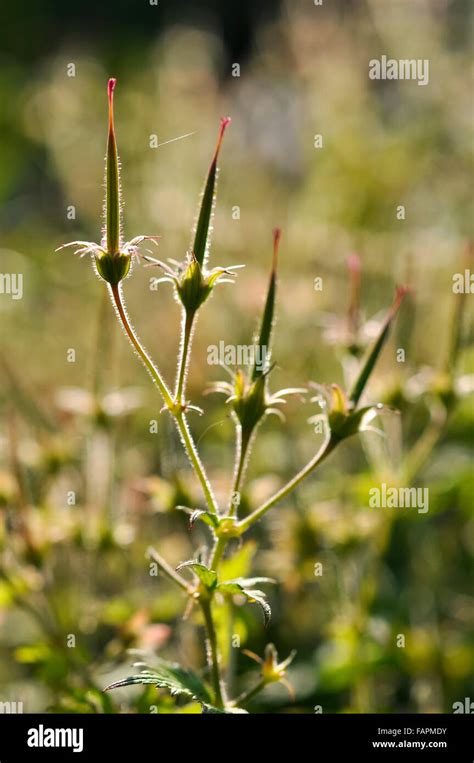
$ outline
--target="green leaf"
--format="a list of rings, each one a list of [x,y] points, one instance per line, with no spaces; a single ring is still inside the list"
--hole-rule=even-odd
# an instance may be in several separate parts
[[[408,290],[406,287],[399,287],[396,291],[395,299],[382,325],[381,330],[362,368],[350,394],[350,399],[354,406],[357,405],[382,349],[388,337],[391,326],[403,299]]]
[[[209,705],[203,705],[203,714],[249,714],[245,709],[236,707],[224,708],[217,708],[213,706]]]
[[[105,691],[135,685],[151,685],[169,690],[172,695],[185,695],[202,704],[210,706],[211,700],[210,694],[206,686],[199,677],[194,672],[185,669],[176,663],[171,663],[163,660],[159,662],[158,666],[152,670],[145,670],[140,673],[112,683],[103,690]]]
[[[249,573],[252,567],[252,562],[257,550],[257,546],[253,539],[243,543],[242,547],[236,551],[233,555],[223,559],[220,566],[220,576],[223,581],[234,580],[239,577],[244,576]]]
[[[217,575],[215,571],[210,569],[200,562],[196,560],[191,560],[180,563],[176,569],[178,571],[184,568],[191,568],[207,589],[211,591],[216,587],[217,581]]]
[[[240,577],[224,582],[229,583],[235,583],[239,585],[244,588],[251,588],[255,585],[263,583],[267,583],[276,584],[277,582],[275,579],[267,577],[252,577],[250,578]]]
[[[216,591],[225,595],[244,595],[249,603],[257,603],[263,611],[266,628],[271,616],[271,609],[264,592],[257,589],[252,589],[251,586],[260,583],[275,583],[276,581],[270,578],[262,577],[257,577],[253,578],[240,578],[223,582],[216,586]]]
[[[206,252],[208,248],[208,241],[209,229],[212,216],[215,199],[215,190],[217,171],[217,161],[225,129],[231,119],[222,119],[217,144],[212,162],[210,166],[206,180],[202,197],[200,210],[196,226],[194,242],[192,252],[201,267],[205,262]]]
[[[264,624],[266,628],[271,618],[271,609],[269,605],[264,592],[259,590],[243,589],[243,593],[247,596],[249,603],[257,603],[261,608],[263,612],[264,618]]]
[[[177,506],[176,508],[187,513],[190,517],[189,522],[192,527],[198,519],[213,528],[217,528],[219,524],[219,520],[217,516],[207,511],[198,509],[192,509],[188,507],[182,506]]]
[[[274,236],[274,247],[272,268],[265,306],[263,312],[259,338],[257,345],[259,349],[256,355],[256,362],[253,370],[252,381],[254,381],[263,374],[268,367],[268,362],[270,358],[271,342],[271,338],[273,326],[276,291],[276,274],[278,249],[281,233],[280,229],[275,229],[273,234]],[[257,361],[261,361],[265,357],[265,362],[263,366],[257,365]]]
[[[234,582],[225,582],[217,585],[216,591],[223,594],[234,595],[243,594],[244,592],[242,586]]]

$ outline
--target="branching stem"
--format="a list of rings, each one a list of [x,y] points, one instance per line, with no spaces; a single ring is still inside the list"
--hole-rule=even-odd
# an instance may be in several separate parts
[[[170,391],[158,369],[142,345],[128,318],[122,295],[121,284],[109,286],[111,297],[119,320],[132,345],[152,377],[162,396],[166,405],[173,417],[194,470],[199,480],[210,511],[214,514],[218,514],[218,506],[211,487],[188,426],[185,415],[179,406],[175,406],[173,398]]]
[[[271,508],[291,492],[334,450],[339,441],[335,438],[329,436],[314,457],[291,479],[271,497],[258,508],[244,519],[239,522],[239,527],[242,533],[246,531],[249,527],[257,521]]]

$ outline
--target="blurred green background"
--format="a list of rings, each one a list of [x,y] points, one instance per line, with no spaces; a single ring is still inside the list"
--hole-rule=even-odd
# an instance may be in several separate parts
[[[272,388],[344,381],[343,369],[351,371],[346,325],[351,286],[345,260],[356,251],[362,263],[360,344],[373,335],[374,322],[390,304],[395,283],[407,282],[413,287],[366,396],[401,411],[384,416],[384,438],[370,432],[345,444],[300,490],[275,508],[226,562],[236,575],[256,570],[279,580],[269,594],[274,616],[266,633],[255,607],[220,609],[220,636],[232,691],[242,691],[251,681],[252,662],[237,648],[226,647],[228,634],[239,634],[241,646],[261,654],[267,641],[274,641],[281,656],[298,649],[290,674],[295,701],[279,686],[267,689],[250,708],[255,711],[292,712],[452,712],[452,703],[473,695],[472,567],[473,525],[471,296],[453,295],[452,275],[473,267],[469,252],[472,218],[472,82],[469,72],[472,49],[468,3],[451,1],[265,2],[121,2],[107,8],[88,1],[70,4],[41,0],[33,7],[21,0],[5,7],[0,55],[0,271],[24,274],[23,300],[0,294],[2,391],[0,457],[0,701],[23,701],[25,711],[125,711],[196,712],[198,707],[135,688],[104,696],[101,687],[131,672],[129,649],[144,649],[198,668],[204,662],[199,620],[182,620],[184,601],[165,581],[149,577],[145,551],[151,541],[173,564],[193,556],[206,531],[190,528],[175,504],[200,505],[200,493],[157,394],[124,339],[89,261],[54,249],[67,240],[100,238],[107,111],[105,88],[108,77],[117,77],[115,112],[122,171],[126,239],[142,233],[160,235],[159,257],[182,260],[189,246],[200,191],[213,149],[220,115],[233,117],[222,150],[211,265],[245,264],[234,286],[222,285],[202,310],[194,345],[188,395],[207,415],[191,419],[194,432],[217,492],[225,496],[232,468],[233,427],[222,398],[202,394],[223,372],[205,362],[210,344],[249,344],[263,300],[271,257],[271,230],[276,224],[283,229]],[[285,424],[271,418],[261,427],[249,471],[244,503],[253,508],[310,458],[320,441],[307,421],[317,406],[295,400],[287,405]],[[153,272],[138,265],[125,285],[129,311],[138,332],[170,382],[175,372],[180,313],[167,284],[148,288]],[[368,509],[369,488],[383,481],[397,483],[408,473],[414,485],[430,487],[430,512]],[[368,61],[381,57],[430,59],[430,83],[369,80]],[[158,434],[149,433],[151,419],[158,419]],[[395,359],[399,347],[407,352],[403,364]],[[397,206],[405,206],[405,220],[397,219]]]

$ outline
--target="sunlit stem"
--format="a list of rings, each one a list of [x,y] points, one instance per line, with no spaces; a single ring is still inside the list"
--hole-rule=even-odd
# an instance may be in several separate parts
[[[218,510],[217,503],[187,424],[186,418],[183,412],[175,407],[171,393],[159,371],[145,350],[129,321],[122,298],[121,284],[116,285],[109,285],[110,294],[120,322],[132,345],[152,377],[162,396],[166,405],[173,416],[195,473],[199,480],[210,511],[217,514]]]
[[[190,593],[191,589],[187,583],[166,561],[153,547],[149,547],[147,551],[147,556],[153,560],[161,571],[171,580],[188,593]]]
[[[186,375],[190,357],[191,346],[193,326],[196,313],[184,311],[183,315],[182,334],[176,386],[175,399],[178,404],[184,404]]]
[[[230,707],[240,707],[251,699],[264,689],[268,683],[263,677],[254,687],[244,692],[238,697],[229,704]]]
[[[221,538],[216,538],[210,557],[209,564],[209,568],[217,572],[218,565],[221,560],[222,556],[228,542],[228,538],[224,537],[219,537]]]
[[[173,414],[175,419],[176,424],[195,472],[199,480],[209,508],[212,513],[218,514],[218,505],[207,476],[188,426],[187,420],[183,411],[178,411]]]
[[[211,603],[210,599],[200,600],[200,603],[204,618],[207,636],[208,652],[207,656],[209,665],[211,672],[211,677],[214,694],[214,702],[218,708],[223,708],[225,704],[224,702],[223,691],[220,672],[220,659],[217,642],[217,638],[215,626],[212,614]]]
[[[245,532],[250,526],[260,519],[266,512],[290,493],[321,463],[322,463],[338,444],[339,440],[329,436],[314,457],[287,483],[271,497],[247,517],[238,523],[241,532]]]
[[[237,516],[238,508],[240,504],[240,490],[250,452],[250,445],[252,438],[252,432],[243,432],[241,425],[239,423],[236,427],[236,449],[234,475],[229,504],[228,516]]]
[[[122,296],[122,288],[120,283],[115,285],[109,285],[109,288],[113,303],[116,309],[119,320],[132,345],[150,374],[161,394],[166,405],[170,407],[173,402],[171,394],[164,380],[159,371],[143,347],[128,318]]]

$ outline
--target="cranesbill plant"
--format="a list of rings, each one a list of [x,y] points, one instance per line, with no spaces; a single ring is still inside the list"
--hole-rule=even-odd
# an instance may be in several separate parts
[[[221,574],[221,561],[231,540],[240,538],[275,505],[283,500],[330,455],[341,442],[363,430],[380,409],[380,405],[358,405],[385,342],[406,290],[398,287],[393,304],[381,326],[379,335],[364,361],[351,389],[347,392],[337,385],[317,386],[317,396],[311,399],[320,406],[316,418],[323,420],[324,441],[306,465],[279,490],[245,516],[241,516],[240,496],[253,443],[262,423],[271,413],[282,417],[281,408],[288,395],[305,392],[304,388],[291,388],[270,392],[271,352],[277,285],[277,272],[280,231],[275,229],[273,237],[273,257],[267,294],[254,354],[265,361],[249,369],[239,369],[227,380],[214,384],[214,390],[225,394],[235,427],[235,466],[228,500],[224,506],[219,505],[188,423],[188,413],[195,408],[186,397],[187,372],[196,320],[217,284],[233,282],[237,266],[209,268],[210,235],[215,199],[219,156],[225,131],[231,119],[222,119],[216,146],[205,182],[191,248],[183,262],[172,266],[141,251],[143,242],[158,243],[158,236],[139,235],[125,242],[123,237],[119,161],[114,125],[113,98],[116,80],[110,79],[108,85],[109,117],[106,162],[105,218],[101,242],[75,241],[60,247],[76,246],[75,253],[81,256],[89,255],[99,279],[106,285],[119,322],[135,351],[148,371],[163,400],[163,411],[173,418],[188,458],[202,489],[202,507],[186,508],[192,524],[203,521],[209,532],[208,549],[174,568],[154,549],[148,549],[149,556],[163,573],[188,597],[190,606],[200,607],[206,631],[207,680],[177,664],[160,660],[156,666],[112,684],[107,689],[137,684],[148,684],[193,698],[208,712],[243,712],[247,702],[272,682],[286,682],[286,671],[295,654],[280,662],[275,647],[268,643],[263,659],[255,656],[260,665],[260,676],[248,691],[236,698],[229,698],[221,671],[220,653],[215,622],[215,608],[220,601],[238,596],[261,607],[266,625],[271,615],[269,603],[261,587],[276,581],[263,577],[224,579]],[[122,283],[131,275],[134,261],[139,258],[161,271],[160,280],[170,283],[181,306],[181,335],[175,384],[169,387],[156,363],[144,348],[129,318]]]

